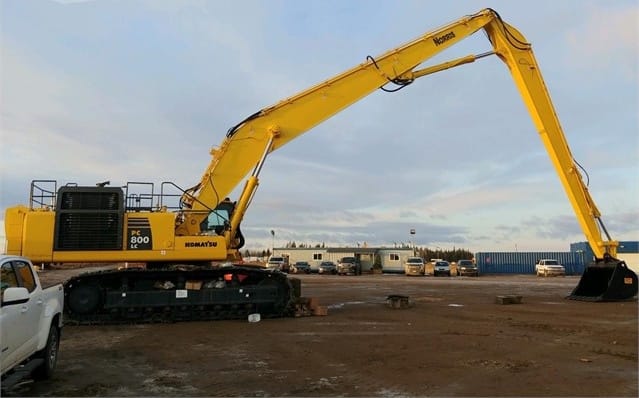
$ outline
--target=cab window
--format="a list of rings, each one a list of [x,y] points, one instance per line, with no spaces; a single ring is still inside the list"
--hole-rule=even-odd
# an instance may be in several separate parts
[[[14,261],[14,267],[16,271],[20,278],[21,286],[27,288],[28,291],[31,292],[35,289],[36,285],[34,276],[31,269],[27,263],[23,261]]]
[[[13,287],[18,287],[18,283],[16,275],[10,261],[1,265],[0,272],[0,286],[3,293],[6,288]]]

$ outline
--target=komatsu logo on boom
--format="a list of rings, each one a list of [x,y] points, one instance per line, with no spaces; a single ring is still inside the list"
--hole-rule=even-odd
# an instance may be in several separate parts
[[[452,31],[438,37],[434,37],[433,40],[436,46],[438,46],[456,37],[453,31]]]
[[[185,247],[217,247],[217,242],[213,241],[206,241],[202,242],[185,242]]]

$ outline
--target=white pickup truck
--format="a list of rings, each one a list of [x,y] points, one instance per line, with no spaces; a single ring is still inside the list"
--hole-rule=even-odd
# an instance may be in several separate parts
[[[27,258],[16,256],[0,255],[0,279],[1,295],[0,314],[1,350],[0,355],[2,395],[17,384],[27,379],[46,379],[52,375],[56,365],[61,331],[63,326],[63,313],[64,293],[62,284],[43,288],[33,264]]]
[[[565,276],[565,267],[559,263],[557,259],[541,259],[536,263],[535,267],[535,271],[537,276],[554,276],[558,275]]]

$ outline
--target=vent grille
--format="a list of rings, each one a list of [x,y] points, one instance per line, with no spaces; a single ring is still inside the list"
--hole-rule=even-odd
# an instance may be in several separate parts
[[[80,251],[99,250],[121,250],[123,246],[123,228],[124,210],[123,191],[119,188],[95,187],[62,187],[58,192],[58,198],[56,216],[56,225],[54,250],[63,251],[76,250]]]
[[[99,191],[95,192],[84,192],[80,191],[72,192],[62,192],[59,196],[59,210],[113,210],[117,211],[121,206],[120,202],[122,199],[121,189],[119,192],[113,190],[110,192]]]

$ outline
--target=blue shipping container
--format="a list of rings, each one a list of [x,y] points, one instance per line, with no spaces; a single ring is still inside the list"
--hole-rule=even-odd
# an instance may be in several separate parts
[[[639,253],[639,241],[619,241],[619,246],[618,244],[617,251],[618,257],[623,259],[623,254],[628,253]],[[570,252],[583,252],[586,259],[586,262],[594,260],[594,254],[588,242],[579,242],[570,244]]]
[[[584,253],[572,252],[479,252],[475,254],[475,259],[480,273],[491,274],[535,274],[535,265],[539,259],[557,259],[565,268],[567,275],[579,275],[583,274],[585,268]]]

